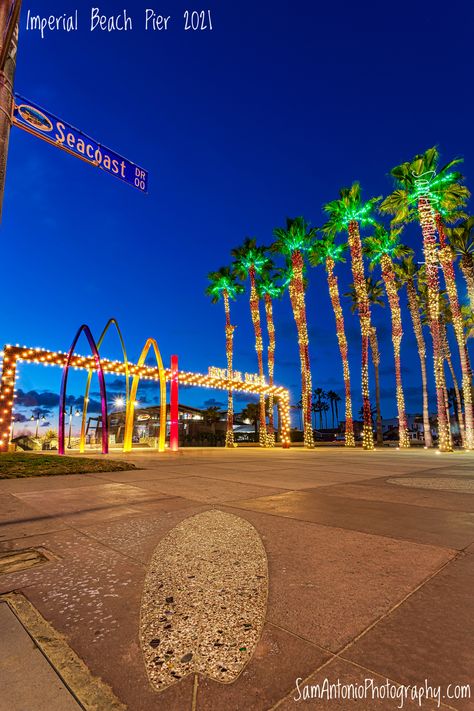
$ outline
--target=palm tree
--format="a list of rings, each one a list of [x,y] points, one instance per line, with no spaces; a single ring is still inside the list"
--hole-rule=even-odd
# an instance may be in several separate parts
[[[250,283],[250,309],[255,335],[255,347],[257,354],[259,376],[262,380],[264,377],[263,354],[263,344],[260,315],[259,298],[256,286],[256,276],[261,273],[268,260],[265,254],[265,248],[256,246],[256,239],[246,238],[242,246],[237,248],[233,249],[231,253],[235,260],[233,265],[236,273],[240,278],[244,279],[248,276]],[[265,414],[265,394],[260,394],[260,420],[259,441],[261,446],[268,446],[267,438]]]
[[[391,174],[395,178],[397,189],[385,199],[381,206],[382,212],[394,215],[393,223],[407,222],[417,217],[420,223],[423,236],[423,247],[428,288],[429,323],[433,344],[433,352],[438,414],[439,442],[441,451],[452,451],[450,428],[446,413],[445,396],[446,385],[444,371],[439,316],[439,281],[438,268],[439,258],[436,237],[436,228],[435,213],[439,208],[442,190],[447,186],[459,182],[460,177],[459,173],[451,171],[451,167],[460,161],[454,160],[438,170],[439,154],[435,147],[415,156],[412,161],[406,162],[392,169]]]
[[[464,330],[464,322],[459,299],[454,266],[455,253],[447,238],[445,222],[452,223],[458,221],[460,217],[465,215],[461,212],[470,196],[469,190],[458,182],[439,187],[435,218],[440,244],[439,257],[445,280],[447,294],[449,299],[450,313],[460,357],[464,406],[464,423],[465,431],[464,445],[467,450],[472,450],[474,446],[474,416],[472,394],[470,366]]]
[[[378,445],[383,446],[383,434],[381,410],[380,385],[379,367],[380,365],[380,355],[376,327],[371,324],[369,336],[371,354],[374,371],[376,398],[376,440]],[[365,278],[367,296],[370,304],[384,307],[385,305],[383,298],[383,288],[381,279],[376,281],[370,277]],[[357,309],[357,294],[354,285],[350,283],[348,292],[343,295],[351,299],[351,310],[353,314]],[[370,419],[371,427],[373,427],[373,415],[371,414]]]
[[[367,224],[373,224],[372,212],[379,198],[374,198],[364,203],[361,199],[360,185],[356,182],[349,188],[345,188],[340,191],[340,198],[326,204],[323,208],[329,216],[328,222],[323,229],[326,234],[333,235],[342,231],[348,232],[353,280],[356,293],[362,340],[362,393],[364,412],[363,449],[370,450],[374,448],[370,411],[369,377],[368,370],[369,344],[371,329],[371,320],[370,303],[367,295],[360,232],[360,226]]]
[[[242,410],[240,414],[243,420],[247,420],[254,425],[254,430],[256,436],[259,430],[259,423],[261,423],[261,411],[260,406],[255,403],[248,403]]]
[[[319,417],[320,429],[322,429],[323,425],[322,414],[324,409],[323,406],[326,398],[326,394],[322,388],[315,388],[313,393],[314,401],[313,411],[316,413],[319,413]]]
[[[396,266],[396,270],[397,276],[402,285],[406,285],[408,304],[418,348],[418,353],[420,362],[422,385],[423,419],[424,436],[425,446],[432,447],[431,427],[429,417],[429,406],[427,384],[426,359],[426,346],[423,334],[422,323],[420,313],[419,296],[416,285],[416,279],[418,271],[412,254],[403,258]]]
[[[303,425],[302,416],[303,406],[301,398],[296,404],[290,406],[292,411],[293,410],[299,413],[299,420],[301,427],[301,429],[303,429]]]
[[[350,372],[348,356],[348,346],[345,331],[344,317],[341,305],[338,283],[338,279],[334,272],[335,264],[339,262],[345,262],[344,254],[347,244],[335,245],[334,236],[326,235],[321,239],[317,241],[309,256],[309,260],[312,267],[323,263],[326,269],[329,292],[336,323],[336,333],[341,357],[345,390],[345,412],[346,416],[345,437],[345,446],[354,447],[355,443],[353,423]],[[330,404],[333,406],[333,399]]]
[[[233,333],[235,326],[231,325],[229,299],[235,299],[236,295],[243,291],[243,287],[237,283],[235,277],[229,267],[222,267],[217,271],[208,274],[208,279],[210,283],[206,290],[206,294],[211,297],[212,303],[216,303],[222,296],[224,302],[225,314],[225,325],[226,347],[227,367],[229,380],[232,380],[233,364]],[[232,447],[236,446],[234,442],[233,425],[233,399],[232,388],[229,386],[228,395],[227,422],[226,441],[226,447]]]
[[[273,386],[274,382],[275,349],[276,345],[274,321],[273,316],[273,299],[281,297],[285,288],[276,282],[281,275],[281,270],[275,270],[274,266],[269,259],[261,273],[256,285],[258,295],[264,299],[268,340],[267,358],[269,386]],[[274,403],[273,394],[268,395],[268,407],[269,415],[267,435],[267,441],[269,446],[273,447],[275,443],[274,420]]]
[[[409,250],[406,246],[401,244],[399,238],[402,228],[387,231],[382,225],[376,225],[374,235],[365,239],[364,251],[370,261],[370,269],[374,268],[376,264],[380,264],[382,276],[391,312],[392,332],[396,381],[396,395],[399,424],[399,447],[404,448],[410,447],[410,441],[405,406],[402,377],[400,352],[403,333],[400,304],[399,300],[395,268],[393,260],[407,255]]]
[[[446,363],[450,372],[457,400],[459,419],[458,423],[464,445],[465,435],[461,397],[455,372],[452,361],[447,335],[447,325],[452,323],[449,304],[446,298],[446,291],[440,290],[438,299],[439,329],[443,374],[444,376],[444,363]],[[429,292],[427,283],[425,266],[424,265],[419,269],[418,278],[418,288],[420,297],[420,301],[422,320],[423,325],[427,325],[430,321]],[[448,401],[448,389],[446,384],[443,393],[443,404],[450,430],[451,436],[451,430]],[[438,421],[438,431],[439,429],[439,419]]]
[[[311,419],[312,405],[312,388],[306,310],[304,276],[304,254],[311,249],[315,236],[316,230],[308,225],[303,217],[287,218],[286,228],[275,228],[274,233],[276,240],[272,247],[272,251],[278,252],[284,255],[288,260],[290,269],[288,288],[294,317],[297,329],[302,382],[303,423],[304,431],[304,442],[306,447],[313,448],[314,442]]]
[[[460,265],[466,284],[471,308],[474,312],[474,216],[470,216],[455,226],[445,230],[450,243],[456,254],[460,259]]]

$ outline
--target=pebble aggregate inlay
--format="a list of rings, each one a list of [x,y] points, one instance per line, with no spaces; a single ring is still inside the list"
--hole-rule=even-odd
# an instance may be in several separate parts
[[[145,580],[140,619],[140,637],[148,676],[154,688],[161,690],[190,673],[197,672],[221,682],[232,682],[240,673],[253,654],[261,633],[265,617],[268,585],[268,577],[266,553],[259,535],[249,522],[236,516],[216,510],[210,510],[196,515],[181,522],[162,539],[155,550]]]

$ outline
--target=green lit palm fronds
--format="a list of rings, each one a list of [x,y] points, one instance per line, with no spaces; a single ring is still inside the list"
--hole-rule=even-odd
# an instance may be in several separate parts
[[[393,223],[409,222],[417,217],[416,207],[419,199],[423,197],[429,199],[432,208],[450,221],[458,219],[462,216],[459,212],[465,205],[470,195],[469,190],[461,184],[463,177],[461,173],[451,169],[463,160],[457,157],[439,169],[439,152],[435,146],[420,154],[415,156],[412,161],[403,163],[391,170],[391,175],[395,179],[396,189],[383,202],[380,207],[381,213],[394,215]]]
[[[410,254],[410,248],[400,242],[400,235],[403,229],[402,227],[390,230],[386,230],[383,225],[377,224],[373,235],[364,239],[364,254],[366,254],[369,260],[369,268],[372,270],[380,261],[384,255],[388,256],[393,261]]]
[[[261,246],[257,246],[255,238],[245,238],[243,245],[232,250],[231,253],[234,258],[234,267],[235,271],[240,278],[245,279],[248,274],[252,267],[258,275],[269,261],[266,255],[266,248]]]
[[[361,225],[374,224],[373,212],[376,205],[381,199],[381,197],[372,198],[365,202],[362,201],[360,184],[356,182],[349,188],[344,188],[340,190],[340,198],[332,201],[324,205],[323,209],[329,216],[328,222],[323,228],[324,233],[330,235],[334,235],[347,229],[348,225],[352,222],[356,222]]]
[[[446,234],[452,247],[458,255],[462,257],[470,255],[474,257],[474,216],[470,216],[454,227],[446,228]]]
[[[413,282],[417,277],[419,270],[419,266],[414,259],[414,254],[412,250],[409,250],[406,254],[395,266],[396,274],[402,285],[408,282]]]
[[[332,259],[335,262],[346,262],[344,255],[347,249],[347,243],[336,244],[334,240],[334,235],[329,234],[325,234],[322,238],[316,241],[309,255],[309,261],[312,266],[324,265],[328,259]]]
[[[235,299],[238,293],[242,293],[243,289],[242,285],[238,284],[235,276],[229,267],[221,267],[219,270],[209,273],[208,276],[209,285],[206,289],[206,294],[211,297],[212,303],[216,303],[223,295],[225,291],[230,298]]]
[[[367,293],[370,303],[374,305],[385,306],[383,281],[380,279],[376,280],[371,277],[365,278]],[[351,309],[352,313],[356,313],[358,306],[358,299],[354,284],[351,283],[347,292],[343,295],[351,300]]]
[[[461,307],[463,321],[466,339],[466,340],[474,337],[474,314],[470,306],[465,305]]]
[[[310,227],[303,217],[297,217],[295,218],[287,218],[285,228],[274,228],[275,241],[271,248],[275,252],[281,253],[285,256],[290,257],[295,251],[306,252],[312,248],[316,234],[316,229]]]
[[[286,286],[285,282],[288,276],[286,270],[281,268],[276,268],[271,260],[269,259],[267,264],[260,274],[256,284],[258,293],[260,297],[267,295],[273,299],[281,297],[285,290]]]

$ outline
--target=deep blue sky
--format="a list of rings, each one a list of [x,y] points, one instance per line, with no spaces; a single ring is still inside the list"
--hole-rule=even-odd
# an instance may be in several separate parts
[[[360,179],[366,197],[390,192],[389,168],[437,143],[445,159],[462,154],[468,183],[474,179],[472,51],[472,3],[453,0],[448,9],[426,1],[317,3],[308,1],[212,2],[214,32],[192,33],[181,30],[184,3],[167,2],[158,10],[173,17],[168,33],[143,32],[144,1],[100,2],[104,14],[127,7],[136,24],[130,33],[89,33],[90,2],[23,0],[16,90],[150,171],[150,192],[147,196],[16,128],[12,131],[1,240],[4,307],[0,315],[0,341],[66,350],[79,324],[86,321],[97,336],[110,315],[119,319],[133,361],[149,335],[157,339],[165,361],[176,352],[183,369],[205,371],[210,364],[225,367],[223,308],[212,305],[204,294],[207,272],[229,262],[229,251],[248,235],[270,244],[274,227],[300,213],[317,226],[324,220],[320,205],[336,196],[339,188]],[[342,392],[341,369],[324,273],[321,268],[309,272],[308,308],[314,385]],[[298,399],[299,369],[294,325],[287,296],[276,308],[277,344],[276,381],[291,387],[294,402]],[[255,372],[256,366],[247,296],[232,306],[235,325],[235,368]],[[388,308],[373,315],[382,341],[383,415],[396,415]],[[77,6],[82,29],[75,33],[49,33],[45,39],[25,30],[26,10],[45,15],[72,12]],[[408,412],[420,410],[419,372],[409,318],[405,312],[404,362]],[[21,370],[20,389],[57,389],[59,377],[30,366]],[[356,413],[359,407],[359,338],[357,322],[347,309]],[[219,393],[182,392],[182,400],[195,405]],[[405,233],[408,243],[420,250],[420,232],[414,226]],[[119,357],[115,339],[111,333],[103,354]],[[348,267],[339,270],[342,290],[351,282]]]

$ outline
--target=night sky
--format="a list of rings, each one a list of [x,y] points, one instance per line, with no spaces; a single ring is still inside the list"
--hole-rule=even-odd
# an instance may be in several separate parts
[[[186,32],[182,30],[184,5],[170,1],[155,8],[171,18],[168,32],[143,32],[144,2],[101,2],[103,14],[127,8],[135,23],[132,33],[89,32],[90,3],[70,0],[23,0],[15,90],[150,171],[148,196],[16,128],[12,129],[3,223],[0,231],[4,306],[0,315],[0,342],[67,350],[80,323],[89,323],[96,338],[111,315],[120,321],[131,360],[135,361],[147,337],[156,337],[166,364],[175,352],[183,369],[206,372],[209,365],[225,367],[223,304],[212,305],[204,293],[207,272],[230,262],[230,251],[248,235],[270,245],[273,227],[284,225],[286,216],[304,215],[316,227],[324,222],[321,204],[337,197],[339,189],[359,179],[365,198],[391,191],[390,168],[437,143],[444,160],[462,155],[468,185],[474,185],[472,47],[473,3],[454,0],[446,6],[422,0],[392,3],[317,3],[313,1],[212,2],[213,32]],[[341,366],[324,269],[310,269],[307,298],[313,385],[343,393]],[[276,304],[276,381],[291,388],[293,402],[299,399],[299,360],[289,297]],[[55,426],[54,399],[59,388],[60,370],[22,365],[18,387],[22,390],[25,416],[33,406],[46,406],[48,420]],[[396,416],[389,307],[373,311],[382,350],[382,416]],[[247,294],[231,307],[236,326],[234,368],[255,373],[257,368]],[[421,411],[420,376],[410,318],[405,309],[402,351],[407,412]],[[44,15],[74,12],[79,9],[80,31],[48,33],[44,39],[25,28],[27,10]],[[360,406],[360,337],[358,322],[345,302],[356,415]],[[190,389],[181,393],[182,401],[196,406],[212,399],[225,403],[224,393]],[[421,259],[421,234],[416,224],[405,231],[405,239]],[[103,349],[104,356],[120,357],[117,339],[111,330]],[[79,397],[86,376],[74,374],[70,391]],[[351,281],[348,265],[338,269],[343,292]],[[141,403],[152,402],[157,390],[141,388]],[[464,281],[458,281],[465,302]],[[87,353],[85,340],[78,350]]]

